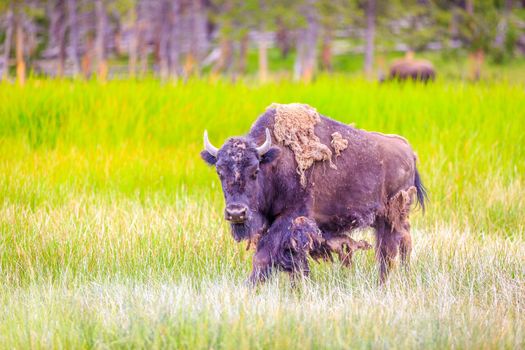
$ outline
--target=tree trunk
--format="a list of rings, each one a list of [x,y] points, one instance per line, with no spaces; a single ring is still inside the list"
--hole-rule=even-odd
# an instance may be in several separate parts
[[[207,17],[204,11],[203,0],[192,0],[190,6],[191,32],[191,37],[189,54],[187,55],[185,65],[185,71],[187,76],[194,74],[200,75],[200,61],[207,48],[207,34],[206,29],[207,21]]]
[[[56,52],[56,65],[55,76],[62,77],[64,72],[64,68],[66,56],[65,38],[67,23],[67,12],[65,0],[55,0],[49,2],[48,10],[50,21],[48,38],[49,36],[48,47],[52,52]]]
[[[248,38],[248,34],[244,34],[240,40],[239,57],[237,67],[237,71],[239,75],[242,75],[246,73],[247,63],[248,45],[249,43]]]
[[[484,61],[484,53],[482,49],[478,49],[477,51],[469,54],[469,58],[471,69],[470,67],[471,73],[470,71],[471,78],[472,80],[477,81],[481,79],[481,74],[482,68]]]
[[[512,11],[513,5],[513,0],[505,0],[505,10],[508,14],[509,13]]]
[[[91,75],[92,71],[93,45],[94,47],[93,40],[91,37],[89,37],[86,44],[86,48],[83,55],[82,54],[81,65],[81,71],[84,78],[88,80]]]
[[[281,58],[285,59],[288,55],[291,48],[290,37],[288,28],[285,25],[282,19],[278,17],[277,22],[276,39],[276,43],[279,49],[281,54]]]
[[[61,78],[64,76],[65,67],[66,55],[66,42],[65,27],[64,30],[61,34],[59,38],[60,39],[58,43],[58,53],[57,72],[57,76]]]
[[[169,53],[169,75],[172,80],[177,80],[179,76],[180,70],[180,64],[179,60],[180,50],[180,0],[172,0],[171,4],[170,15],[170,24]]]
[[[268,46],[266,37],[266,33],[262,30],[259,34],[258,47],[259,57],[258,61],[259,65],[259,81],[263,82],[267,81],[268,73],[268,57],[267,52]]]
[[[480,80],[481,76],[481,72],[484,60],[484,53],[483,49],[479,48],[474,52],[469,53],[469,58],[471,69],[471,78],[475,81]],[[472,16],[474,13],[474,0],[466,0],[465,5],[465,9],[468,14]]]
[[[321,62],[323,70],[330,72],[332,71],[332,37],[332,33],[330,28],[325,28],[323,37],[322,41],[322,45]]]
[[[366,40],[365,54],[365,58],[364,67],[365,73],[369,79],[372,75],[374,55],[374,48],[375,26],[375,22],[376,0],[368,0],[367,3],[366,13],[367,17]]]
[[[78,76],[80,69],[79,57],[78,50],[78,42],[79,38],[77,16],[77,0],[68,0],[68,6],[69,28],[69,36],[70,52],[73,69],[73,76],[76,77]]]
[[[232,41],[223,34],[219,44],[220,55],[217,61],[212,70],[213,74],[219,74],[229,69],[230,65],[231,67],[233,52],[233,45]]]
[[[318,22],[317,11],[315,7],[316,3],[316,0],[311,0],[309,3],[307,19],[308,27],[308,34],[307,39],[306,64],[305,69],[302,76],[303,81],[308,82],[312,80],[314,75],[317,68],[317,47],[319,26]]]
[[[294,62],[293,73],[294,80],[300,80],[302,74],[304,62],[304,50],[305,52],[304,44],[304,40],[303,35],[304,37],[303,29],[301,29],[298,33],[296,43],[296,57]]]
[[[105,8],[104,5],[103,0],[95,0],[96,26],[95,51],[95,56],[97,71],[98,78],[102,81],[106,81],[108,72],[108,68],[106,59],[105,46],[106,21],[107,21]]]
[[[235,20],[226,14],[230,14],[233,8],[233,4],[231,0],[225,0],[221,7],[222,15],[219,22],[217,23],[219,27],[218,31],[219,35],[219,56],[212,69],[212,74],[217,75],[230,70],[233,61],[234,51],[234,44],[231,36],[235,31],[233,22]]]
[[[169,12],[170,6],[168,0],[164,0],[160,7],[159,21],[160,19],[159,46],[159,70],[160,76],[162,80],[167,80],[169,73],[169,42],[171,29]]]
[[[149,51],[148,44],[146,36],[147,19],[145,13],[144,6],[145,2],[139,0],[137,5],[139,9],[137,13],[137,19],[138,23],[137,30],[137,48],[139,60],[139,74],[142,78],[147,74],[148,70],[149,62]]]
[[[509,17],[512,10],[513,4],[513,0],[506,0],[505,3],[504,13],[500,18],[499,22],[497,26],[497,33],[495,39],[495,47],[503,51],[505,50],[505,40],[507,35],[509,23]]]
[[[26,67],[24,57],[24,46],[25,42],[23,26],[21,17],[22,15],[20,9],[18,9],[16,19],[16,64],[17,80],[20,85],[24,85],[26,76]]]
[[[465,8],[466,12],[470,15],[473,15],[474,11],[474,0],[466,0],[465,4]]]
[[[317,65],[317,52],[318,26],[318,21],[316,7],[316,0],[309,0],[303,10],[307,23],[307,27],[300,30],[299,33],[297,43],[297,55],[294,67],[294,77],[296,80],[300,79],[306,82],[312,81]]]
[[[149,55],[147,43],[144,37],[144,30],[141,25],[139,28],[139,33],[138,48],[139,56],[140,60],[139,65],[140,76],[143,77],[147,74],[148,70],[149,62]]]
[[[138,28],[137,5],[133,5],[131,8],[130,13],[131,20],[133,24],[133,29],[129,44],[128,51],[128,74],[130,78],[135,78],[136,76],[138,48],[138,36],[139,32]]]
[[[11,44],[13,28],[14,24],[13,15],[13,4],[11,0],[8,8],[7,17],[7,26],[5,39],[4,43],[3,62],[3,70],[0,78],[4,80],[8,80],[9,76],[9,60],[11,48]]]

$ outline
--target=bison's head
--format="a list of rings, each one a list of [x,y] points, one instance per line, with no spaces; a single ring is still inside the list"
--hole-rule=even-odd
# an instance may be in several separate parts
[[[252,238],[263,231],[267,222],[261,214],[261,204],[264,200],[263,195],[264,175],[260,168],[276,159],[279,154],[279,149],[271,146],[272,142],[270,132],[267,128],[265,132],[266,140],[260,145],[245,137],[236,137],[228,139],[219,150],[210,143],[206,130],[204,134],[204,143],[205,149],[201,153],[201,157],[210,165],[214,165],[221,182],[226,205],[224,213],[225,219],[231,223],[232,233],[236,241]]]

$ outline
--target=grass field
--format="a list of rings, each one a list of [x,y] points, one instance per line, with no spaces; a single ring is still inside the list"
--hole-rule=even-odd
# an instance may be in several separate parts
[[[0,303],[0,348],[321,348],[521,348],[525,347],[525,87],[508,83],[473,84],[440,82],[426,86],[378,84],[342,77],[322,77],[310,85],[276,82],[265,85],[197,80],[175,86],[152,81],[107,83],[31,81],[24,88],[0,85]],[[426,215],[416,212],[413,217],[414,254],[409,274],[397,270],[382,289],[377,286],[377,271],[372,251],[356,254],[355,265],[350,271],[336,264],[314,264],[311,278],[292,290],[285,275],[278,275],[258,290],[249,290],[243,283],[250,270],[251,252],[234,242],[222,217],[222,194],[214,170],[206,167],[199,157],[203,128],[209,131],[212,142],[219,145],[226,137],[245,133],[253,121],[271,102],[307,102],[324,114],[364,129],[400,134],[408,138],[419,155],[421,174],[431,196]],[[369,231],[357,234],[372,239]]]

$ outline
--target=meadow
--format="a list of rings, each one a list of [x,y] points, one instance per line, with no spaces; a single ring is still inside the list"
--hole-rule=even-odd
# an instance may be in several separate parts
[[[0,84],[0,348],[276,348],[414,348],[524,348],[525,342],[525,91],[522,84],[503,82],[473,83],[440,81],[425,86],[413,84],[379,84],[342,76],[321,77],[309,85],[278,80],[267,84],[199,79],[177,84],[161,84],[154,80],[139,81],[85,82],[31,80],[23,87]],[[242,245],[235,244],[222,217],[223,200],[217,175],[199,158],[204,128],[216,146],[230,136],[243,134],[271,102],[305,102],[317,108],[320,113],[364,129],[400,134],[408,138],[419,156],[419,168],[431,199],[425,214],[416,209],[412,218],[414,249],[410,271],[395,270],[385,286],[379,288],[373,251],[355,253],[355,265],[349,270],[337,264],[312,264],[312,275],[293,290],[284,274],[275,275],[268,283],[253,290],[243,284],[251,268],[251,253]],[[365,231],[355,235],[372,240],[372,233]]]

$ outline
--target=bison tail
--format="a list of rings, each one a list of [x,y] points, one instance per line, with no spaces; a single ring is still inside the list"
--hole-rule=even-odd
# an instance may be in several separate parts
[[[425,201],[428,201],[428,197],[426,189],[421,180],[419,173],[416,168],[415,175],[414,186],[416,187],[417,195],[417,201],[421,207],[424,213],[425,209]]]

